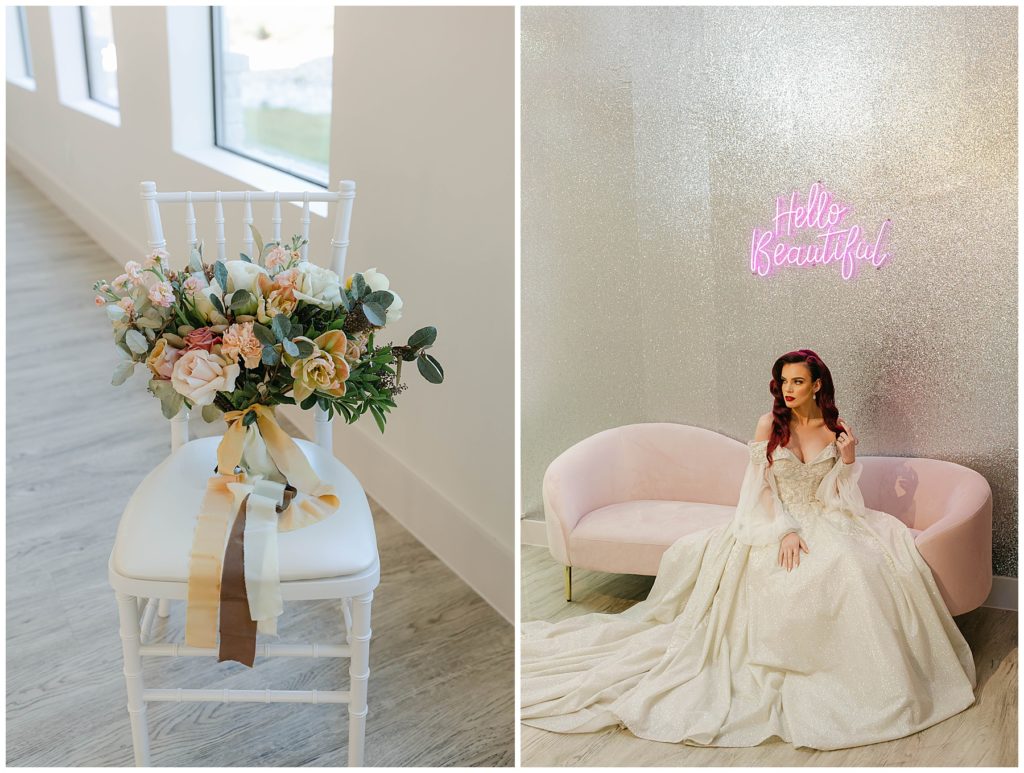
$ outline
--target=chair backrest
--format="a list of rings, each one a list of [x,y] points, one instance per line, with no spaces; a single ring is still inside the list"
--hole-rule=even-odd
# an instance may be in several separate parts
[[[310,225],[310,202],[337,203],[331,242],[331,269],[344,279],[344,274],[353,202],[355,195],[355,183],[350,180],[341,180],[336,191],[210,191],[158,192],[155,181],[144,181],[139,184],[147,221],[148,251],[167,248],[159,205],[169,203],[184,203],[187,245],[191,248],[198,245],[195,203],[213,203],[216,232],[217,260],[227,260],[227,249],[223,202],[244,202],[242,229],[242,251],[250,256],[264,245],[255,245],[250,225],[254,224],[252,202],[273,201],[271,241],[281,241],[281,202],[302,202],[302,236],[308,243],[301,248],[301,261],[307,260]],[[331,423],[325,411],[315,406],[315,443],[329,452],[332,451]],[[171,421],[172,451],[188,441],[188,412],[183,410]]]

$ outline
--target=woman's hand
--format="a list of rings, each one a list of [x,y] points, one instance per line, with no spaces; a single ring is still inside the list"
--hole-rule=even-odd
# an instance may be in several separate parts
[[[779,565],[790,571],[800,563],[800,550],[809,554],[809,549],[803,540],[796,532],[791,532],[784,536],[780,543],[779,560]]]
[[[859,442],[853,432],[851,427],[840,419],[840,424],[845,431],[840,433],[836,440],[837,449],[843,462],[847,464],[853,464],[855,461],[855,446]]]

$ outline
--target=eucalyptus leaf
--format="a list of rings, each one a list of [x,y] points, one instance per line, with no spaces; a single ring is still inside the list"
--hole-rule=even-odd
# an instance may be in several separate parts
[[[282,342],[290,337],[291,326],[288,317],[283,314],[278,314],[272,318],[271,325],[273,331],[278,341]]]
[[[352,297],[356,300],[362,299],[367,293],[369,289],[365,282],[363,275],[360,273],[355,273],[353,277],[352,289],[354,293]]]
[[[111,382],[113,386],[119,386],[124,383],[134,372],[134,368],[136,363],[130,360],[123,360],[115,366]]]
[[[161,409],[165,418],[170,419],[174,418],[178,414],[184,403],[184,398],[180,393],[174,392],[174,393],[160,398],[161,402]]]
[[[374,302],[364,302],[363,307],[364,314],[369,322],[374,325],[379,327],[384,326],[386,319],[386,312],[380,305]]]
[[[386,290],[379,291],[374,291],[368,294],[365,299],[365,302],[370,302],[378,304],[381,308],[386,309],[393,303],[394,295]]]
[[[228,274],[225,263],[219,260],[214,263],[214,276],[222,291],[226,293],[228,288],[227,279],[228,281]]]
[[[211,423],[219,419],[223,416],[223,412],[215,405],[212,403],[203,407],[201,413],[203,420],[208,423]]]
[[[148,343],[142,333],[137,330],[131,329],[126,332],[125,341],[127,345],[134,354],[144,354],[148,351],[149,347]]]
[[[300,352],[299,347],[291,340],[286,338],[282,342],[284,350],[286,353],[293,357],[300,357]]]
[[[123,308],[112,303],[106,305],[106,312],[109,319],[114,322],[122,320],[125,316],[126,313]]]
[[[433,345],[436,339],[437,331],[433,326],[428,326],[420,329],[413,333],[408,340],[408,346],[417,349]]]
[[[307,358],[313,354],[314,346],[310,341],[299,341],[295,343],[298,353],[299,358]]]
[[[351,299],[348,294],[343,288],[340,294],[341,305],[345,308],[346,312],[350,312],[352,310],[353,304]]]
[[[444,375],[443,370],[440,364],[435,358],[428,354],[422,353],[417,359],[417,365],[420,373],[429,383],[439,384],[443,382]]]
[[[211,293],[209,296],[211,303],[218,312],[222,315],[226,316],[226,312],[224,307],[220,299],[216,293]]]
[[[243,252],[239,252],[239,256],[241,260],[248,263],[252,263],[250,256]]]
[[[257,322],[253,322],[253,332],[256,338],[263,344],[273,346],[279,341],[271,330],[265,326]]]
[[[202,259],[200,251],[196,247],[192,247],[190,252],[189,265],[193,272],[197,273],[201,273],[203,269]]]
[[[274,347],[275,346],[263,346],[261,359],[264,364],[271,366],[277,365],[280,360],[280,355]]]
[[[255,300],[251,293],[245,289],[236,290],[231,297],[230,306],[232,310],[235,310],[243,308],[251,303]]]
[[[162,327],[162,322],[158,320],[154,320],[148,317],[141,317],[137,319],[136,324],[138,327],[152,330]]]

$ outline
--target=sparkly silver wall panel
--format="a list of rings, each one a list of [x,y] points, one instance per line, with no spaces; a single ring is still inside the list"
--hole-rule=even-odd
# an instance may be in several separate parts
[[[526,8],[522,10],[522,474],[524,512],[540,512],[542,471],[561,450],[598,430],[635,421],[673,421],[707,427],[746,441],[769,404],[770,365],[781,352],[804,347],[815,349],[833,369],[839,409],[861,438],[858,453],[942,458],[977,469],[992,485],[995,509],[994,570],[1005,577],[1017,575],[1017,9],[1012,7],[922,7]],[[762,279],[749,270],[751,230],[772,225],[776,198],[819,180],[854,208],[851,218],[872,235],[891,217],[890,263],[843,281],[838,265],[781,269]]]

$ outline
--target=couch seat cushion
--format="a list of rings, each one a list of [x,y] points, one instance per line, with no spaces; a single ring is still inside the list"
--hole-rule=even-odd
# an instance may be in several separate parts
[[[660,500],[638,500],[607,506],[593,511],[582,517],[569,537],[569,554],[572,565],[608,572],[655,575],[664,550],[680,537],[701,530],[727,524],[733,517],[735,506]]]

